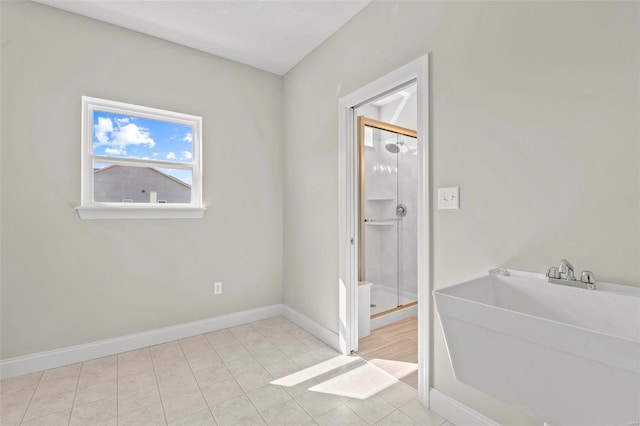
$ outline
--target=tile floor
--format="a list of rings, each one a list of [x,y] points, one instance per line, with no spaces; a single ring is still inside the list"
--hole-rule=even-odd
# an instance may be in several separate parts
[[[0,424],[5,425],[242,425],[452,425],[419,404],[415,389],[396,378],[406,373],[405,365],[394,361],[376,360],[367,361],[359,357],[344,357],[285,318],[277,317],[107,357],[0,381]]]

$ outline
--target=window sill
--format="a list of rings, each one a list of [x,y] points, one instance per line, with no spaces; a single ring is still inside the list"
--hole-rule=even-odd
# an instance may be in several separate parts
[[[92,206],[75,207],[79,217],[83,220],[110,219],[202,219],[207,208],[191,207],[175,207],[171,206],[155,207],[138,207]]]

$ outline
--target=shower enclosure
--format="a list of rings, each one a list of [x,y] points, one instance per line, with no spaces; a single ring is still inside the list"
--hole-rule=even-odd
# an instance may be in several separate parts
[[[416,131],[360,116],[358,120],[360,203],[359,214],[359,281],[371,283],[371,319],[417,305],[417,296],[417,135]]]

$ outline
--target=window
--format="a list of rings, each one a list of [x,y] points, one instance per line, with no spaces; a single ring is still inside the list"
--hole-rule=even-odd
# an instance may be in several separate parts
[[[90,97],[82,97],[82,157],[81,206],[76,209],[82,219],[130,218],[198,218],[203,216],[201,158],[201,117]]]

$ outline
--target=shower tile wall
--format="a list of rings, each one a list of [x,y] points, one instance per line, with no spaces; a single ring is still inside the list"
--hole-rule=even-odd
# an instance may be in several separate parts
[[[365,179],[365,219],[387,219],[395,217],[397,176],[396,155],[390,153],[384,149],[383,132],[376,130],[374,134],[374,148],[367,147],[365,153],[366,174]],[[365,273],[367,281],[396,289],[397,247],[396,226],[391,223],[387,225],[365,225]]]

